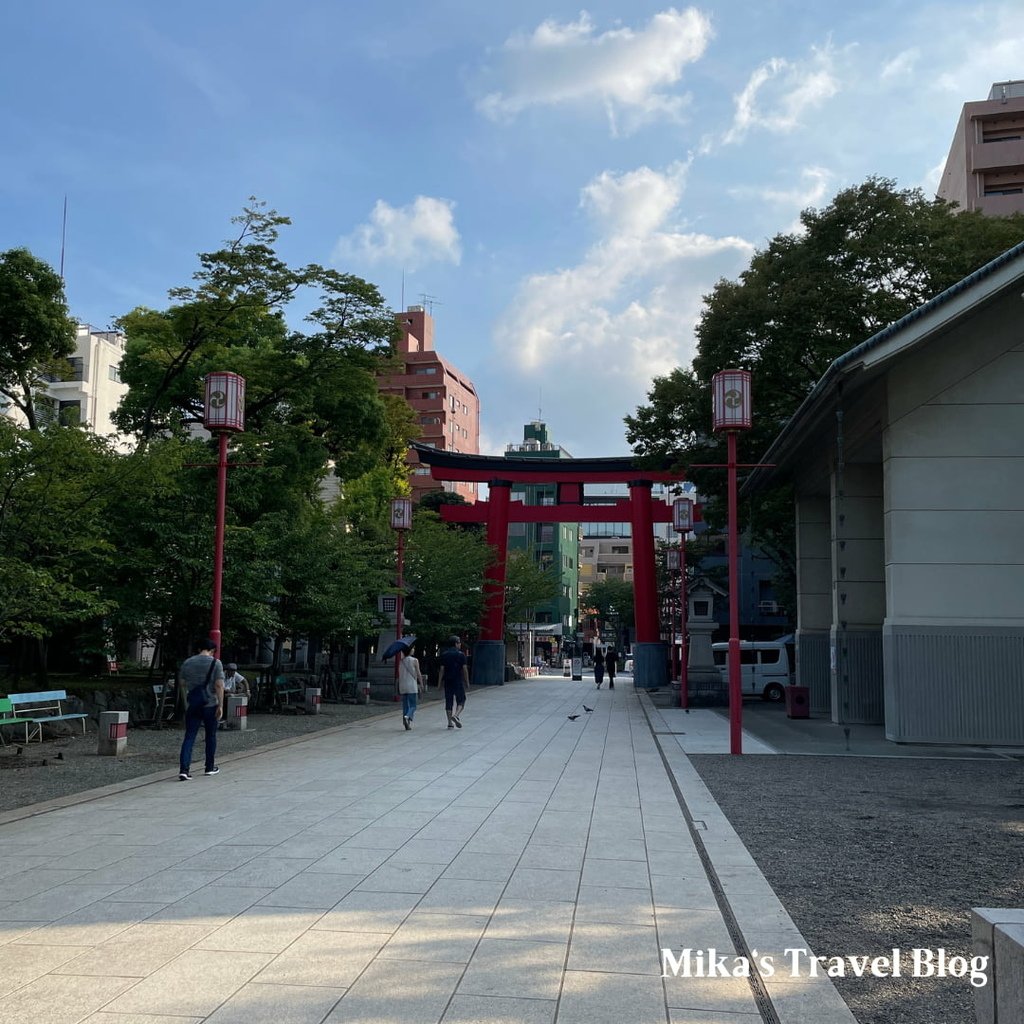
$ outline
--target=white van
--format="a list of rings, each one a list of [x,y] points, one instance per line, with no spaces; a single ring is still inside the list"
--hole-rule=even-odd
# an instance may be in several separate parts
[[[768,701],[781,702],[785,696],[784,687],[791,682],[791,667],[789,650],[785,641],[740,641],[741,691],[744,696],[759,696]],[[712,644],[714,662],[720,671],[724,680],[728,683],[728,642]]]

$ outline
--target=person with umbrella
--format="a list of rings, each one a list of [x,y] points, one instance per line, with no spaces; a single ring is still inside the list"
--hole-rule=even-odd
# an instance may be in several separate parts
[[[411,729],[417,705],[417,698],[423,683],[423,678],[418,659],[411,654],[416,636],[406,636],[392,642],[382,655],[382,661],[394,656],[399,658],[398,675],[398,688],[402,698],[403,726],[407,731]]]

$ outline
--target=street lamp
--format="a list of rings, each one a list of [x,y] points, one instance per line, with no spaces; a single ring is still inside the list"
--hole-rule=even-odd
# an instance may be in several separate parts
[[[681,634],[680,651],[680,708],[688,709],[688,653],[686,632],[687,628],[687,605],[685,543],[692,528],[693,520],[693,501],[686,497],[679,497],[673,501],[673,527],[679,534],[679,550],[678,555],[680,570],[680,630]]]
[[[217,434],[219,445],[217,468],[217,490],[214,556],[213,589],[210,636],[217,644],[216,655],[221,654],[221,634],[220,623],[223,575],[223,556],[226,510],[226,493],[228,441],[231,433],[244,431],[245,379],[236,373],[226,372],[213,372],[205,377],[204,427],[213,434]]]
[[[742,708],[739,625],[737,494],[737,431],[751,428],[751,375],[749,371],[737,369],[718,371],[712,378],[713,408],[713,428],[715,432],[726,431],[728,446],[727,466],[728,472],[728,538],[730,631],[728,652],[729,672],[730,748],[732,754],[742,754]]]
[[[404,533],[412,527],[412,499],[400,497],[390,500],[390,517],[391,527],[397,532],[397,587],[396,610],[396,640],[402,640],[404,625]],[[402,655],[400,651],[395,657],[394,669],[395,687],[395,700],[398,700],[398,675]]]

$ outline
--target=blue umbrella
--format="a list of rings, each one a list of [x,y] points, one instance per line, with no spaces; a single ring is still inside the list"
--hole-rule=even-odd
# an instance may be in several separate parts
[[[415,643],[417,639],[415,635],[407,635],[395,640],[390,643],[381,656],[382,660],[386,660],[398,654],[406,654]]]

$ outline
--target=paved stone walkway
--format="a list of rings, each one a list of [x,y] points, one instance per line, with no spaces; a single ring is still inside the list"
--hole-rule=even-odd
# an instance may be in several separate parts
[[[736,951],[738,934],[771,943],[803,942],[674,740],[663,755],[646,719],[652,710],[624,679],[614,692],[551,676],[470,694],[463,730],[447,730],[435,704],[420,712],[411,732],[402,731],[399,713],[224,765],[218,777],[163,782],[0,826],[0,1019],[6,1024],[322,1024],[438,1024],[688,1024],[831,1023],[853,1021],[830,985],[779,979],[759,988],[777,1007],[762,1014],[751,983],[741,978],[662,978],[661,948]],[[692,832],[673,787],[689,793]],[[703,862],[694,834],[715,864]]]

